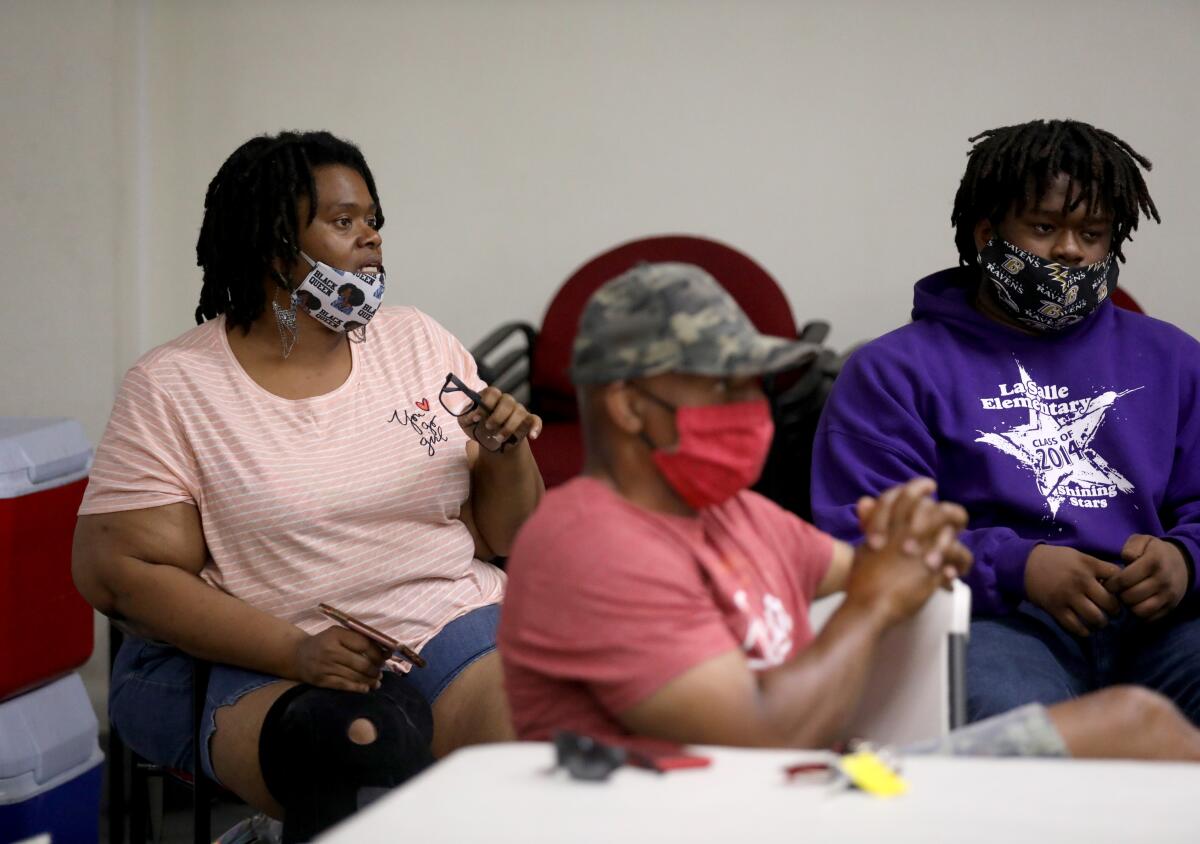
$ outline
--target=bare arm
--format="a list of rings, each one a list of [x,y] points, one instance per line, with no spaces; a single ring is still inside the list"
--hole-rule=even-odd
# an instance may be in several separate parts
[[[223,662],[280,677],[333,687],[365,690],[381,662],[365,638],[346,630],[334,629],[315,636],[204,583],[199,577],[207,555],[198,512],[191,504],[173,504],[162,507],[79,517],[74,540],[72,572],[78,590],[96,609],[122,623],[138,635],[168,642],[184,651],[207,660]]]
[[[854,546],[835,539],[832,560],[818,587],[816,598],[821,598],[845,590],[856,553]],[[966,514],[960,506],[952,503],[940,503],[936,511],[928,511],[931,518],[944,520],[945,524],[937,535],[930,550],[935,555],[945,555],[956,543],[956,526],[961,522],[966,524]],[[879,522],[878,531],[884,531],[882,525],[888,518],[887,510],[877,507],[878,502],[885,500],[866,497],[859,501],[857,509],[864,534]],[[916,524],[913,528],[920,533],[928,529],[925,524]],[[952,578],[963,572],[946,571],[947,578]]]
[[[941,507],[925,497],[933,489],[930,481],[914,481],[888,502],[890,517],[887,542],[881,549],[861,548],[853,565],[845,558],[849,546],[835,550],[835,563],[848,572],[846,585],[847,597],[810,646],[786,664],[756,676],[741,651],[734,650],[694,667],[618,717],[633,732],[678,742],[765,746],[826,747],[842,737],[862,693],[879,638],[887,628],[917,612],[935,588],[947,582],[946,563],[956,572],[969,565],[969,555],[961,545],[952,546],[933,565],[924,556],[935,546],[947,520],[961,530],[966,514]],[[915,537],[919,540],[915,553],[905,552],[906,541]],[[918,534],[911,529],[915,523],[924,529]]]
[[[688,671],[645,700],[619,715],[622,724],[635,733],[682,743],[777,747],[826,747],[840,738],[859,700],[877,641],[887,625],[883,613],[846,601],[834,614],[814,642],[790,663],[756,677],[741,650],[731,650]]]
[[[484,407],[459,421],[466,431],[480,442],[468,443],[468,456],[471,466],[470,508],[478,534],[486,547],[496,554],[507,555],[518,530],[537,505],[544,492],[544,484],[528,442],[539,435],[543,424],[539,417],[530,413],[511,396],[490,386],[481,393]],[[478,443],[503,442],[515,437],[518,442],[500,451],[491,451]]]
[[[494,559],[497,555],[490,547],[484,539],[475,521],[472,502],[469,497],[461,508],[459,518],[467,528],[474,542],[474,552],[477,559],[488,561]],[[469,455],[469,460],[473,469],[474,457]],[[468,448],[478,448],[474,443],[469,443]]]
[[[853,547],[847,543],[839,540],[835,540],[831,562],[824,576],[818,586],[816,598],[822,598],[838,592],[844,591],[849,575],[855,552]]]

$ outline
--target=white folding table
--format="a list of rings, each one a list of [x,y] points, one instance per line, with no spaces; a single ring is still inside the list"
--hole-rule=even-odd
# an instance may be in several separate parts
[[[786,782],[783,767],[823,755],[809,751],[702,748],[694,751],[713,758],[711,767],[663,774],[623,767],[604,784],[572,781],[564,771],[549,773],[554,749],[545,743],[508,743],[461,749],[319,839],[326,844],[484,842],[488,844],[548,842],[743,842],[748,841],[953,842],[1054,843],[1151,842],[1200,842],[1200,765],[1065,760],[910,757],[902,761],[909,793],[885,800],[812,782]]]

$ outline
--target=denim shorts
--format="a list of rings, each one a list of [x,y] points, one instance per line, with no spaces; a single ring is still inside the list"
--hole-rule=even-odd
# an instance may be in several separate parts
[[[153,763],[180,771],[193,772],[195,761],[192,737],[192,659],[172,645],[127,636],[115,659],[110,682],[109,706],[110,720],[123,741],[136,752]],[[473,610],[449,623],[420,650],[428,665],[410,670],[405,679],[431,704],[462,671],[495,648],[500,605],[494,604]],[[281,678],[223,664],[212,664],[202,721],[200,764],[205,774],[214,780],[209,746],[215,729],[215,710],[237,703],[245,694],[277,681]]]

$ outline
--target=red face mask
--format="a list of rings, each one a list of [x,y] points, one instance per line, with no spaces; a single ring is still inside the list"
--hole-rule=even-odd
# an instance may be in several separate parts
[[[766,398],[730,404],[674,408],[679,440],[676,447],[670,451],[655,447],[652,457],[658,469],[668,483],[690,507],[699,509],[723,503],[752,485],[760,476],[767,458],[774,432],[769,403]],[[666,406],[671,406],[656,397],[652,398]]]

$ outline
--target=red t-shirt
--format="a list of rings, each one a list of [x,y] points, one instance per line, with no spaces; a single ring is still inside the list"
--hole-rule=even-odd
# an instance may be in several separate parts
[[[604,482],[581,476],[550,492],[520,532],[508,561],[509,583],[498,634],[507,691],[517,732],[523,739],[545,739],[561,728],[609,740],[629,736],[614,716],[642,701],[687,670],[715,656],[740,648],[754,671],[780,665],[812,640],[807,610],[832,559],[833,539],[756,493],[746,492],[690,518],[653,512],[629,503]]]

